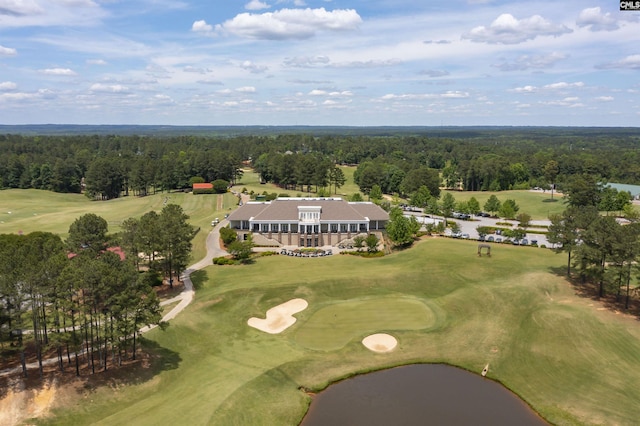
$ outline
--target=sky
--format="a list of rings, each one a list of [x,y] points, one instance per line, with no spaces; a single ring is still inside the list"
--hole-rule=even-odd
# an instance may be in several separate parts
[[[621,11],[618,0],[517,1],[513,0],[209,0],[0,0],[0,124],[262,125],[425,126],[502,125],[513,126],[637,126],[640,122],[640,11]]]

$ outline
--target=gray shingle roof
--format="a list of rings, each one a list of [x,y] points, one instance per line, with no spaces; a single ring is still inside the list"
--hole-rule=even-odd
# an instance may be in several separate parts
[[[361,221],[368,217],[371,220],[388,220],[390,215],[378,206],[372,203],[350,203],[338,198],[321,199],[279,198],[269,203],[247,203],[229,215],[229,221],[248,221],[253,216],[254,220],[265,221],[298,221],[298,206],[317,206],[321,208],[321,221]]]

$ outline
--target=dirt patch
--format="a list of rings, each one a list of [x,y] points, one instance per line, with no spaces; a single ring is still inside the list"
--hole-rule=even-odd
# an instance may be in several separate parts
[[[8,381],[8,388],[5,396],[0,401],[0,424],[8,426],[18,425],[27,419],[46,417],[52,407],[55,400],[57,389],[57,381],[54,379],[44,381],[40,387],[29,389],[25,389],[26,384],[21,379],[12,379]]]
[[[11,376],[0,378],[0,425],[7,426],[22,424],[30,419],[45,418],[49,416],[52,409],[76,404],[79,397],[86,397],[94,392],[99,388],[107,387],[117,391],[120,387],[148,380],[154,375],[152,365],[156,356],[140,351],[137,355],[137,360],[124,360],[122,366],[109,365],[109,370],[105,371],[99,370],[93,375],[85,360],[80,365],[80,377],[76,376],[74,362],[70,366],[65,358],[65,372],[60,371],[57,364],[44,366],[42,379],[36,369],[29,369],[27,379],[18,373]]]

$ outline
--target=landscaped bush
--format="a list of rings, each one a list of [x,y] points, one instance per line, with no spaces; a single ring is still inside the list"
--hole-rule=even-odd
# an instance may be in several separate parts
[[[193,189],[193,195],[204,194],[214,194],[215,192],[213,188],[197,188]]]
[[[229,186],[229,182],[225,180],[221,179],[217,179],[212,182],[213,187],[213,191],[216,193],[226,193]]]
[[[374,258],[381,257],[385,256],[383,251],[372,252],[362,251],[344,251],[340,253],[343,254],[356,256],[358,256],[366,258]]]
[[[224,227],[220,229],[220,236],[225,246],[226,246],[232,243],[237,240],[237,236],[236,232],[232,229],[228,227]]]
[[[217,257],[212,259],[212,263],[215,265],[232,265],[236,264],[236,262],[233,258],[221,257]]]

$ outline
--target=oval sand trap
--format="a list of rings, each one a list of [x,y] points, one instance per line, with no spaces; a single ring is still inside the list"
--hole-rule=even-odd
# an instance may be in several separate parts
[[[369,335],[362,340],[363,345],[370,350],[374,352],[380,353],[384,353],[389,352],[395,349],[397,345],[397,339],[392,336],[388,334],[382,333],[377,334]]]
[[[308,304],[306,300],[298,298],[290,300],[289,301],[272,308],[267,311],[265,319],[253,317],[248,320],[248,325],[266,333],[275,334],[280,333],[288,328],[296,322],[296,318],[293,315],[307,308]]]

